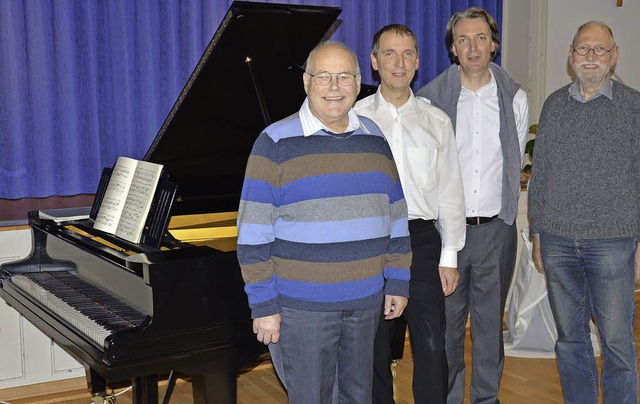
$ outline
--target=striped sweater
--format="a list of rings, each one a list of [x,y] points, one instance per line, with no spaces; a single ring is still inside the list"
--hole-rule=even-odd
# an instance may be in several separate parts
[[[379,129],[370,119],[360,118],[367,129],[374,129],[370,135],[360,128],[350,133],[334,134],[321,130],[305,138],[299,116],[297,114],[269,126],[257,138],[248,161],[238,215],[238,241],[237,252],[253,319],[279,313],[281,306],[310,311],[331,311],[371,309],[382,303],[382,294],[408,296],[409,271],[411,256],[406,204],[390,149]]]

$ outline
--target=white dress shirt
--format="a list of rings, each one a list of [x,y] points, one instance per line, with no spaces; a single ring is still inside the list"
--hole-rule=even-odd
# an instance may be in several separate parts
[[[476,91],[472,91],[463,87],[458,102],[456,125],[456,140],[460,165],[463,179],[466,211],[466,217],[491,217],[496,215],[501,211],[502,195],[503,159],[499,134],[500,126],[499,103],[496,82],[492,73],[490,82]],[[528,133],[528,106],[526,93],[520,88],[514,97],[513,105],[520,147],[521,163],[523,159]]]
[[[371,118],[382,130],[391,148],[398,170],[408,208],[409,219],[435,219],[442,241],[442,248],[440,266],[457,267],[457,252],[464,247],[466,230],[464,217],[464,200],[461,176],[452,124],[446,113],[411,93],[407,102],[399,108],[386,101],[378,89],[377,93],[359,101],[354,108],[357,114]]]

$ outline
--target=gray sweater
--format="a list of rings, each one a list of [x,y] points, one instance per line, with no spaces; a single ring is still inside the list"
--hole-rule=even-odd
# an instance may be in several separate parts
[[[520,190],[520,171],[522,160],[522,155],[518,141],[518,134],[513,107],[513,98],[521,86],[513,81],[499,65],[491,62],[489,66],[497,83],[500,114],[500,125],[499,136],[501,144],[503,159],[503,182],[501,200],[501,210],[497,216],[510,226],[515,221]],[[442,109],[449,117],[455,130],[456,126],[458,99],[461,91],[461,80],[458,65],[454,64],[417,92],[416,95],[427,98],[434,105]]]
[[[567,85],[549,96],[545,102],[541,114],[536,141],[528,204],[530,223],[530,234],[546,233],[576,239],[587,239],[640,236],[640,92],[613,80],[613,100],[601,95],[583,104],[569,96]]]

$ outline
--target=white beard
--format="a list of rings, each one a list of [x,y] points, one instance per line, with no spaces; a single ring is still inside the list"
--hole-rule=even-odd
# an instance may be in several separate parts
[[[588,85],[596,85],[606,76],[608,72],[600,61],[596,60],[591,62],[585,61],[573,65],[574,71],[581,83]],[[599,69],[585,71],[583,68],[584,65],[597,65]]]

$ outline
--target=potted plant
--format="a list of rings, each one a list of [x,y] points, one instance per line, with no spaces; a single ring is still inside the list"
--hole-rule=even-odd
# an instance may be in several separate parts
[[[521,171],[520,180],[522,188],[526,188],[528,182],[531,174],[531,170],[533,161],[533,156],[535,144],[535,137],[538,128],[538,124],[532,124],[529,128],[529,134],[532,135],[532,138],[528,140],[525,146],[525,164]]]

